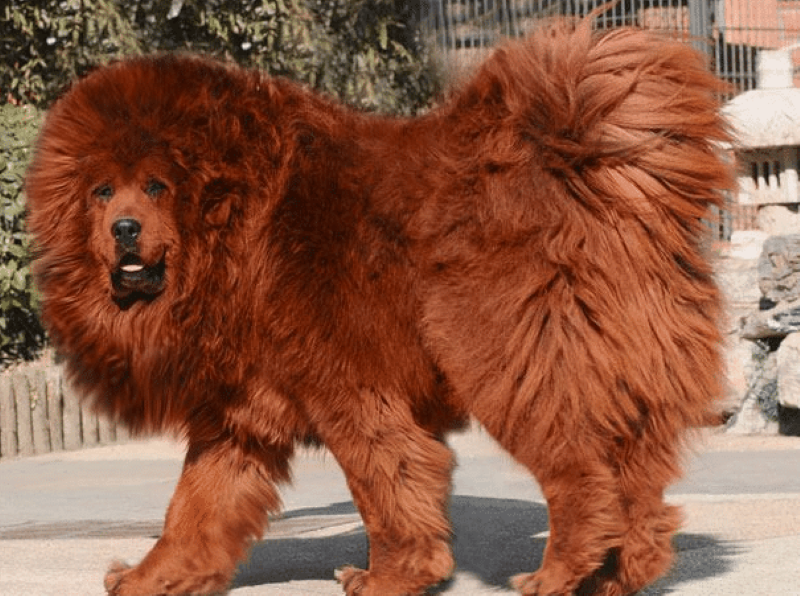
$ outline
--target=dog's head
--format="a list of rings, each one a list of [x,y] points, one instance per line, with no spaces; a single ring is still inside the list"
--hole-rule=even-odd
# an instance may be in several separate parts
[[[231,149],[217,138],[218,131],[230,130],[236,125],[212,127],[209,114],[215,114],[221,100],[212,92],[217,84],[226,93],[234,92],[223,84],[228,68],[207,60],[164,56],[123,62],[99,69],[80,81],[50,109],[26,183],[29,214],[28,222],[36,247],[34,265],[45,306],[55,300],[69,309],[78,299],[86,304],[109,305],[109,300],[124,308],[140,302],[150,302],[168,293],[186,276],[188,246],[180,246],[187,235],[195,249],[192,256],[211,254],[216,230],[225,229],[244,184],[235,181],[243,175],[234,167],[242,160],[231,157]],[[219,173],[227,156],[235,162],[231,172]]]

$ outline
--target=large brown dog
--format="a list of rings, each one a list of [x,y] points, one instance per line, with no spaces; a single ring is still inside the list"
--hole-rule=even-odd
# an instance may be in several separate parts
[[[586,22],[551,24],[525,41],[504,46],[444,105],[417,119],[392,119],[354,113],[287,81],[197,58],[161,56],[121,62],[88,75],[52,108],[27,183],[44,319],[73,376],[102,411],[140,431],[178,431],[187,438],[189,452],[159,540],[138,567],[113,566],[105,580],[114,595],[209,594],[226,588],[238,562],[280,505],[276,485],[290,479],[289,460],[298,441],[321,441],[337,458],[364,519],[371,545],[368,571],[347,568],[338,575],[347,595],[419,594],[452,572],[447,507],[453,459],[444,434],[473,416],[538,480],[549,503],[551,532],[540,570],[513,580],[522,594],[629,594],[667,570],[679,512],[662,502],[663,489],[678,476],[681,440],[687,430],[708,421],[721,388],[719,296],[701,249],[705,215],[732,180],[715,147],[727,135],[714,94],[720,87],[693,49],[633,29],[598,35]]]

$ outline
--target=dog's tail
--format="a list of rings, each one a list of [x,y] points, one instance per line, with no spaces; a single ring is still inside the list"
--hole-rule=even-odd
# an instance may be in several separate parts
[[[578,22],[559,20],[534,32],[526,41],[500,47],[481,69],[456,103],[462,114],[471,110],[477,120],[491,113],[495,123],[477,124],[485,131],[502,130],[506,140],[496,141],[484,152],[516,165],[532,154],[541,174],[550,175],[567,195],[597,213],[634,216],[644,223],[669,220],[699,233],[710,205],[722,206],[725,190],[732,188],[734,180],[730,166],[721,156],[721,144],[730,140],[729,129],[720,114],[720,96],[727,87],[707,69],[705,56],[689,45],[652,32],[627,28],[607,32],[593,31],[588,18]],[[507,141],[510,130],[515,140]]]

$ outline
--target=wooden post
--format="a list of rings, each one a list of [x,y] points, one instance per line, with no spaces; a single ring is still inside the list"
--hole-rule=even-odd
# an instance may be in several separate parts
[[[89,403],[85,400],[81,400],[80,407],[83,446],[96,446],[98,443],[98,416],[92,409]]]
[[[39,366],[34,369],[30,369],[29,380],[29,386],[31,391],[32,424],[34,449],[37,454],[49,453],[51,449],[50,432],[49,428],[47,404],[47,392],[45,370]]]
[[[108,416],[102,414],[98,419],[98,431],[100,444],[109,444],[115,442],[116,438],[115,426]]]
[[[17,370],[12,375],[12,387],[16,404],[17,422],[18,452],[22,456],[34,454],[34,447],[32,430],[31,409],[30,393],[27,376],[23,371]]]
[[[60,369],[53,366],[47,366],[45,370],[45,375],[48,417],[50,435],[51,447],[53,451],[59,451],[64,449],[63,426],[63,400],[61,386],[61,378]]]
[[[10,457],[17,454],[16,409],[11,384],[11,378],[9,373],[0,374],[0,456],[5,457]]]
[[[68,450],[73,450],[81,447],[81,426],[80,405],[78,396],[74,389],[66,378],[62,378],[63,410],[63,426],[64,448]]]
[[[115,427],[116,441],[119,442],[124,442],[130,440],[131,434],[127,427],[120,423],[116,423]]]

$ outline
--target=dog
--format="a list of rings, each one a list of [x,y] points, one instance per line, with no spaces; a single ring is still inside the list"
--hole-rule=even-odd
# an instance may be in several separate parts
[[[704,248],[710,207],[721,206],[734,177],[718,149],[730,136],[718,109],[722,85],[693,48],[635,28],[598,32],[586,21],[556,21],[497,49],[464,85],[423,116],[400,118],[359,113],[286,80],[199,57],[164,55],[129,59],[98,69],[73,85],[47,115],[27,180],[29,223],[36,249],[33,267],[42,297],[42,317],[72,379],[99,411],[139,433],[178,432],[188,443],[185,465],[167,512],[163,534],[139,565],[113,564],[104,581],[109,595],[214,594],[227,588],[239,563],[280,505],[278,486],[290,480],[290,460],[297,444],[322,443],[339,462],[365,524],[370,546],[368,570],[344,567],[337,576],[348,596],[416,595],[451,575],[454,569],[447,509],[454,460],[445,435],[474,419],[536,478],[549,505],[550,534],[540,569],[511,580],[522,595],[632,594],[668,570],[680,511],[663,502],[663,491],[677,476],[685,436],[712,418],[722,389],[720,298]]]

